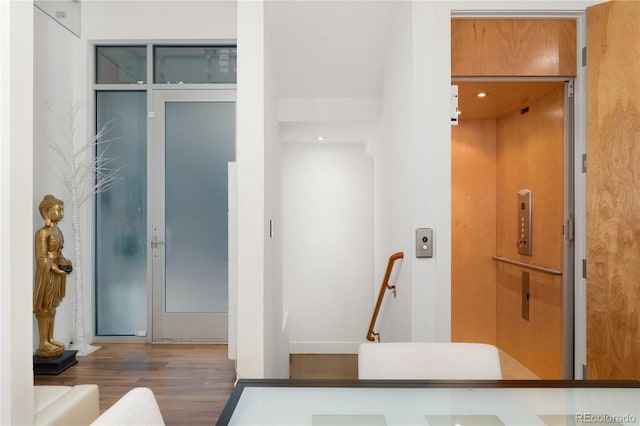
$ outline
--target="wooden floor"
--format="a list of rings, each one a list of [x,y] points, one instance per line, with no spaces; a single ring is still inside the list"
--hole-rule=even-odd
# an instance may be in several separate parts
[[[227,345],[167,344],[102,344],[102,348],[88,356],[78,357],[79,363],[57,376],[35,376],[35,385],[56,385],[99,384],[100,411],[103,412],[133,387],[148,387],[152,389],[157,399],[162,414],[167,425],[214,425],[218,418],[232,390],[235,379],[234,361],[227,360]]]

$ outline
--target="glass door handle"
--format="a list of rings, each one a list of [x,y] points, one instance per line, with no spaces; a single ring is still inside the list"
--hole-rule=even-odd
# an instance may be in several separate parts
[[[151,247],[153,248],[157,248],[159,244],[160,245],[164,245],[166,243],[163,241],[159,241],[157,236],[154,236],[151,242]]]

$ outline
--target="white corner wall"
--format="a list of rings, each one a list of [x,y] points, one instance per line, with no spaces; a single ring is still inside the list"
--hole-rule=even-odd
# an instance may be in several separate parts
[[[286,144],[284,148],[283,169],[283,260],[285,295],[285,308],[289,315],[290,325],[290,353],[357,353],[357,345],[365,340],[373,305],[371,289],[373,278],[373,161],[365,152],[364,145],[356,144]]]
[[[32,2],[2,1],[0,5],[0,236],[0,340],[0,424],[32,424],[34,416],[33,398],[32,329],[33,237],[32,202],[33,194],[33,81],[33,8]]]
[[[385,76],[382,123],[371,147],[376,159],[376,277],[379,281],[384,273],[389,256],[396,251],[404,251],[404,258],[397,268],[396,284],[398,295],[396,299],[387,298],[377,327],[383,341],[450,341],[450,267],[451,263],[450,196],[450,126],[448,114],[450,75],[450,8],[442,2],[410,2],[399,7],[394,23]],[[430,259],[416,259],[415,254],[415,230],[421,227],[434,228],[434,256]]]
[[[450,94],[450,8],[440,2],[413,2],[412,19],[412,89],[413,95],[411,116],[412,122],[412,161],[410,165],[413,206],[412,229],[406,229],[413,244],[416,227],[434,228],[434,257],[430,259],[416,259],[414,251],[409,251],[413,263],[412,272],[412,341],[450,341],[451,285],[451,178],[450,119],[448,113]]]
[[[265,341],[264,377],[289,379],[289,345],[288,322],[283,311],[283,262],[282,258],[283,246],[282,189],[282,148],[281,135],[278,119],[277,77],[275,71],[274,58],[272,54],[273,42],[269,32],[265,30],[264,61],[264,80],[265,84],[264,103],[265,171],[264,185],[265,197],[265,313],[264,325]],[[265,6],[265,17],[269,15],[269,7],[268,2]]]
[[[37,208],[45,195],[51,194],[65,201],[67,214],[59,226],[67,240],[62,254],[73,260],[73,234],[71,220],[71,201],[69,192],[56,175],[60,174],[57,158],[48,146],[48,139],[56,140],[64,147],[64,137],[59,128],[61,122],[57,115],[67,120],[71,119],[71,109],[74,102],[74,53],[79,39],[39,9],[34,7],[34,62],[33,66],[34,96],[34,153],[33,157],[34,171],[34,188],[31,214],[35,231],[43,226],[44,222]],[[73,336],[73,319],[75,284],[75,274],[71,274],[67,281],[67,294],[57,309],[54,333],[57,340],[68,345]],[[33,320],[33,350],[38,347],[38,327],[34,315]]]
[[[380,281],[386,268],[389,256],[396,251],[404,251],[404,259],[396,264],[394,283],[397,288],[397,298],[386,297],[377,326],[382,341],[450,341],[450,189],[450,126],[446,107],[449,101],[450,69],[450,9],[439,2],[410,2],[399,7],[395,17],[386,68],[383,95],[383,118],[371,147],[376,160],[376,279]],[[415,230],[421,227],[434,228],[434,256],[430,259],[416,259],[415,254]],[[377,293],[380,283],[373,289]]]
[[[396,298],[390,297],[391,293],[387,292],[374,330],[380,334],[381,341],[411,341],[411,292],[412,248],[406,228],[411,222],[411,202],[410,169],[405,166],[411,162],[411,148],[412,52],[412,40],[411,3],[405,3],[398,7],[393,22],[390,42],[386,61],[382,100],[383,106],[381,121],[370,143],[370,150],[374,158],[375,228],[375,271],[372,290],[376,301],[389,258],[394,252],[403,251],[406,256],[405,260],[396,262],[390,283],[396,286]]]
[[[170,40],[174,41],[221,40],[234,41],[236,34],[236,0],[226,0],[201,1],[197,0],[175,0],[171,1],[161,0],[90,0],[81,3],[82,27],[82,38],[86,40],[94,40],[109,41],[114,40],[141,41],[153,41]]]
[[[237,127],[237,176],[238,270],[237,283],[238,318],[237,373],[239,378],[265,378],[265,243],[267,230],[265,220],[265,86],[264,37],[264,5],[262,1],[239,1],[237,10],[238,16],[237,40],[238,52]]]

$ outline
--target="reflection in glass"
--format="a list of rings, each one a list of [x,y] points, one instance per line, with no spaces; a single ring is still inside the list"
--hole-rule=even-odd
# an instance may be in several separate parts
[[[237,48],[233,47],[199,46],[157,46],[154,50],[154,83],[165,84],[196,83],[236,83]]]
[[[165,282],[166,312],[228,312],[228,307],[228,162],[235,159],[235,104],[231,102],[168,102],[165,108],[165,252],[166,259]]]
[[[146,75],[147,71],[146,64],[146,46],[96,46],[96,84],[142,84],[146,83]]]
[[[146,330],[147,318],[147,279],[146,272],[147,258],[146,231],[147,224],[146,187],[147,171],[146,130],[146,91],[114,91],[110,92],[96,92],[96,122],[98,130],[112,119],[113,128],[106,137],[117,138],[108,149],[106,157],[114,159],[113,167],[122,167],[120,175],[125,179],[108,191],[96,195],[96,239],[95,243],[96,259],[95,265],[96,283],[96,335],[134,335],[137,330]],[[98,146],[98,155],[105,146]]]
[[[81,21],[80,0],[34,0],[33,4],[40,10],[64,27],[80,39],[81,36]]]

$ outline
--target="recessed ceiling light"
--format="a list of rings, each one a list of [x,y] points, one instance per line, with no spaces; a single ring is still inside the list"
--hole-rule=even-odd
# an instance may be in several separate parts
[[[483,92],[481,92],[477,94],[477,97],[482,98],[483,98],[487,96],[487,93]]]
[[[322,136],[317,136],[316,139],[318,141],[323,141],[325,138]]]

